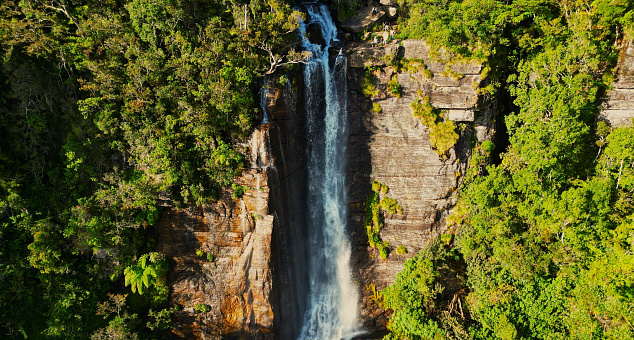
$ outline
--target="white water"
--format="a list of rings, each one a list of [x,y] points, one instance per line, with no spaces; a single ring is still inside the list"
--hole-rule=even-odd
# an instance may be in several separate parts
[[[269,90],[271,86],[270,81],[270,77],[266,75],[263,79],[262,84],[260,87],[260,91],[259,104],[262,110],[263,114],[263,118],[261,124],[268,124],[269,122],[269,117],[268,113],[267,104]]]
[[[309,270],[310,288],[308,304],[299,340],[316,339],[322,340],[346,338],[353,334],[357,327],[357,289],[352,279],[350,265],[351,250],[346,228],[347,214],[347,196],[345,178],[347,134],[347,124],[346,79],[347,59],[342,55],[337,56],[332,69],[329,62],[329,49],[331,41],[336,41],[337,30],[331,18],[328,8],[320,3],[306,5],[310,23],[318,23],[327,46],[323,48],[319,45],[311,43],[306,36],[306,23],[302,24],[300,28],[304,48],[313,53],[313,58],[306,66],[304,70],[309,143],[308,178],[309,184],[309,212],[308,221],[310,240],[310,266]]]

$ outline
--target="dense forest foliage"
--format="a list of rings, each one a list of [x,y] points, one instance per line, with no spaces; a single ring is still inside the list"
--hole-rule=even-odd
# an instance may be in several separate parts
[[[149,230],[159,217],[158,197],[166,197],[176,205],[202,204],[215,198],[217,188],[227,186],[245,165],[240,143],[253,128],[258,78],[283,62],[297,38],[293,32],[302,16],[285,0],[3,0],[0,6],[0,283],[0,338],[107,339],[161,338],[161,330],[168,329],[171,309],[166,307],[168,262],[154,250]],[[634,2],[630,0],[507,0],[398,0],[400,36],[423,39],[444,50],[438,56],[453,63],[472,58],[484,63],[489,85],[481,93],[492,96],[504,91],[513,97],[516,110],[504,118],[511,139],[500,164],[485,166],[494,146],[489,143],[474,146],[474,156],[452,218],[454,235],[445,234],[408,262],[394,284],[382,292],[385,306],[392,309],[389,339],[634,339],[634,127],[613,128],[597,120],[599,101],[610,88],[624,36],[634,37]]]
[[[152,252],[153,242],[147,231],[159,216],[158,197],[166,197],[176,205],[201,204],[215,197],[217,188],[228,185],[243,166],[243,155],[236,145],[250,133],[254,121],[258,78],[281,61],[297,37],[293,32],[302,16],[282,0],[3,0],[0,6],[0,172],[0,338],[120,339],[151,338],[161,334],[150,330],[165,329],[172,310],[163,308],[168,292],[165,280],[167,262],[161,254]]]
[[[474,146],[474,154],[457,207],[449,220],[456,235],[444,235],[407,263],[394,284],[383,291],[386,306],[394,310],[389,325],[392,332],[387,338],[416,339],[634,339],[634,127],[612,128],[597,118],[601,97],[610,89],[620,48],[627,37],[634,38],[634,2],[627,0],[568,1],[532,0],[505,1],[489,0],[400,0],[402,37],[424,38],[435,46],[445,48],[438,56],[454,62],[474,58],[484,63],[490,82],[488,93],[508,91],[514,101],[514,110],[505,119],[510,145],[502,154],[501,164],[485,166],[492,149],[491,143]]]

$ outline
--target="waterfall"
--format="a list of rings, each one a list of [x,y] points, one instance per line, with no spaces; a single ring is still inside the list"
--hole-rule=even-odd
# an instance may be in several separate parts
[[[331,68],[329,49],[331,42],[337,40],[337,30],[326,6],[318,3],[305,4],[309,18],[308,23],[302,23],[300,29],[303,46],[306,50],[312,52],[312,58],[304,68],[308,141],[308,200],[309,211],[308,218],[310,263],[308,271],[310,283],[307,307],[301,332],[300,339],[341,339],[351,336],[357,327],[357,289],[352,279],[350,264],[351,247],[346,228],[347,214],[347,192],[345,179],[347,136],[347,82],[346,78],[347,60],[343,53],[337,56]],[[325,43],[323,47],[310,41],[306,35],[307,25],[318,24]]]
[[[266,76],[262,78],[260,89],[259,100],[259,105],[261,109],[263,114],[263,118],[261,124],[269,124],[269,118],[267,105],[269,89],[271,88],[271,80],[269,76]]]

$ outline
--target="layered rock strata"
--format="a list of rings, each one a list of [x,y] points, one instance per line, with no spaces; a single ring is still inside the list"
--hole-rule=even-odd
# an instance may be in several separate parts
[[[248,189],[240,199],[233,199],[230,191],[222,192],[218,201],[213,204],[183,209],[166,208],[156,226],[157,250],[165,254],[171,261],[172,268],[170,280],[172,284],[171,304],[183,307],[176,314],[176,328],[172,331],[176,337],[202,339],[223,336],[238,336],[271,335],[273,328],[273,309],[271,299],[272,271],[271,262],[271,244],[274,220],[269,208],[271,190],[269,185],[271,173],[265,166],[270,160],[268,152],[269,127],[261,127],[254,133],[251,140],[258,165],[244,173],[236,182]],[[209,312],[200,312],[202,304],[210,307]],[[213,254],[216,260],[210,261],[206,254]]]
[[[494,131],[491,117],[496,108],[479,102],[477,91],[480,85],[480,65],[474,64],[454,65],[450,67],[431,58],[429,46],[423,40],[406,40],[399,44],[391,44],[375,48],[363,43],[349,45],[347,49],[351,66],[350,99],[351,134],[350,139],[350,191],[351,231],[353,235],[353,257],[355,273],[363,285],[360,289],[365,297],[362,322],[370,329],[384,327],[385,318],[380,317],[382,310],[370,300],[372,283],[379,290],[392,283],[405,260],[418,252],[430,240],[446,230],[445,218],[455,203],[454,193],[467,166],[471,150],[471,142],[476,139],[485,140],[491,138]],[[388,197],[396,199],[403,209],[403,214],[386,215],[384,227],[379,236],[390,244],[391,254],[385,259],[380,259],[378,251],[369,247],[364,224],[366,198],[371,191],[371,184],[375,179],[389,187]],[[432,149],[428,128],[420,123],[412,114],[411,103],[425,96],[451,120],[457,122],[460,138],[445,160]],[[417,68],[420,72],[397,72],[393,62],[395,58],[405,63],[410,59],[425,65]],[[370,100],[363,93],[363,79],[369,71],[376,79],[375,86],[378,91]],[[395,78],[402,87],[400,98],[392,95],[388,88],[388,82]],[[402,244],[409,252],[404,255],[397,255],[395,249]]]
[[[169,206],[165,208],[155,228],[158,250],[170,258],[172,291],[169,304],[182,307],[175,315],[175,327],[172,331],[173,338],[192,339],[212,339],[227,338],[250,339],[287,339],[297,332],[293,327],[285,327],[283,323],[300,324],[304,306],[302,287],[309,285],[294,261],[289,261],[289,253],[302,255],[298,240],[303,238],[303,206],[304,172],[300,169],[303,165],[305,144],[302,132],[303,120],[296,115],[297,93],[293,91],[291,81],[284,83],[276,79],[275,88],[268,91],[267,108],[273,122],[258,127],[244,147],[249,157],[250,168],[234,182],[246,189],[243,197],[235,198],[231,189],[224,189],[215,203],[203,206],[178,209]],[[200,312],[201,306],[208,306],[209,312]],[[205,254],[212,254],[216,258],[211,262]],[[205,255],[196,255],[202,251]]]
[[[364,297],[361,322],[370,330],[385,329],[386,316],[369,298],[368,284],[380,289],[393,282],[404,261],[420,250],[429,240],[446,230],[444,220],[454,203],[453,193],[468,163],[472,139],[490,139],[493,107],[488,107],[479,102],[477,91],[480,81],[480,65],[456,65],[449,68],[430,57],[430,48],[421,40],[407,40],[401,43],[374,48],[362,43],[348,44],[344,51],[349,59],[349,114],[350,123],[348,181],[350,208],[349,227],[353,244],[353,274]],[[306,268],[308,261],[305,213],[310,202],[306,202],[306,140],[300,78],[288,73],[285,77],[278,76],[269,82],[265,107],[271,122],[258,127],[245,147],[250,157],[250,168],[235,182],[247,189],[243,197],[235,199],[229,189],[221,192],[216,203],[199,208],[176,209],[166,208],[156,228],[157,248],[172,260],[172,304],[184,307],[176,315],[176,327],[173,332],[175,338],[266,338],[287,339],[296,338],[304,315],[308,282]],[[364,225],[365,213],[364,203],[374,179],[390,187],[387,196],[395,199],[403,208],[403,214],[386,216],[381,238],[390,243],[391,252],[386,260],[379,259],[377,251],[369,247]],[[412,116],[410,104],[422,96],[428,96],[432,105],[443,110],[448,118],[459,123],[460,140],[444,160],[431,147],[428,130]],[[417,72],[398,72],[388,65],[394,58],[420,60],[431,73]],[[378,94],[371,99],[363,96],[362,85],[365,74],[371,68],[375,72]],[[403,88],[399,99],[390,94],[386,85],[394,77]],[[215,262],[196,255],[197,250],[213,254]],[[195,312],[196,305],[209,305],[211,310],[205,313]],[[394,251],[400,245],[407,247],[408,255],[397,255]],[[378,104],[383,112],[373,112],[373,104]]]
[[[615,127],[627,125],[631,125],[634,117],[634,40],[625,40],[624,45],[620,53],[617,66],[616,80],[613,84],[613,89],[607,93],[607,97],[601,108],[601,113],[599,118],[608,122],[611,126]]]
[[[366,43],[348,43],[343,49],[349,60],[349,116],[350,122],[348,179],[350,218],[349,225],[353,247],[353,273],[363,297],[362,322],[368,330],[384,329],[387,316],[369,297],[372,284],[378,291],[393,282],[404,261],[414,255],[430,240],[447,230],[445,220],[455,202],[454,193],[467,167],[473,141],[491,140],[494,132],[494,117],[498,108],[496,100],[485,101],[478,94],[481,66],[474,64],[448,66],[431,57],[431,50],[423,40],[407,40],[380,47],[371,47]],[[230,190],[221,192],[217,203],[199,208],[166,208],[156,228],[157,248],[171,258],[173,291],[171,297],[172,304],[185,307],[176,314],[175,338],[295,338],[306,307],[307,275],[301,259],[308,259],[305,246],[306,178],[305,160],[306,140],[300,89],[301,77],[277,77],[271,81],[266,107],[272,122],[258,128],[247,145],[251,167],[235,182],[247,188],[243,198],[233,199]],[[634,56],[633,43],[629,40],[621,55],[614,89],[608,93],[601,115],[614,126],[630,123],[634,113]],[[369,247],[364,225],[366,200],[375,179],[389,187],[388,197],[396,199],[403,209],[403,214],[386,215],[381,238],[389,243],[391,251],[387,259],[380,259],[376,250]],[[413,117],[410,103],[424,96],[449,119],[457,123],[460,139],[444,159],[431,148],[428,129]],[[400,73],[392,66],[395,59],[419,60],[425,67]],[[363,94],[363,80],[367,71],[373,73],[378,93],[370,99]],[[402,86],[401,97],[391,95],[387,83],[394,78]],[[198,249],[215,255],[215,262],[196,255]],[[197,313],[194,308],[198,303],[212,307],[208,313]],[[395,249],[402,244],[409,252],[404,255],[396,254]]]

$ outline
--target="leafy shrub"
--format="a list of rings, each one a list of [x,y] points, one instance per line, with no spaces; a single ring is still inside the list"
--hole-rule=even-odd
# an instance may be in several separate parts
[[[210,253],[207,254],[207,257],[208,261],[213,262],[214,262],[216,258],[214,254],[210,252]]]
[[[488,154],[490,154],[493,150],[495,146],[492,141],[491,141],[488,140],[481,143],[480,148]]]
[[[427,66],[422,59],[414,58],[410,59],[403,59],[402,63],[405,71],[411,74],[419,73],[423,75],[425,78],[429,79],[433,78],[433,73],[429,70]]]
[[[205,252],[201,249],[198,249],[196,252],[196,256],[199,257],[203,257],[205,256]]]
[[[425,96],[414,101],[410,105],[414,117],[418,119],[422,124],[428,127],[429,131],[429,136],[432,147],[440,157],[446,157],[447,152],[455,145],[459,138],[459,136],[455,131],[456,128],[455,123],[447,119],[443,119],[442,115],[438,113],[436,109],[430,104],[429,97]]]
[[[397,214],[402,214],[402,206],[398,205],[396,200],[388,197],[384,197],[380,202],[380,208],[386,212],[390,214],[399,213]]]
[[[393,76],[387,84],[387,88],[390,93],[394,96],[398,98],[402,97],[402,86],[398,81],[397,77]]]
[[[151,309],[149,310],[148,315],[151,320],[146,323],[146,327],[152,330],[157,330],[164,331],[169,329],[173,327],[172,320],[173,313],[177,310],[177,307],[170,308],[166,308],[156,312]]]
[[[401,255],[407,254],[408,252],[407,248],[403,245],[399,245],[396,250],[396,254]]]
[[[434,111],[434,107],[430,104],[430,100],[428,96],[426,96],[421,99],[418,99],[411,103],[410,106],[412,110],[413,116],[419,120],[422,124],[428,127],[434,125],[438,115]]]
[[[436,308],[435,298],[444,290],[436,282],[440,275],[431,259],[417,255],[405,262],[403,270],[397,275],[394,284],[386,288],[382,292],[385,307],[392,309],[393,313],[387,326],[393,333],[391,339],[445,339],[445,332],[440,326],[438,322],[430,318],[427,314]]]
[[[242,197],[246,191],[247,188],[238,184],[234,183],[232,185],[233,192],[232,197],[235,199],[243,198]]]
[[[288,84],[289,80],[288,76],[286,74],[282,74],[278,80],[278,81],[279,86],[283,86],[282,87]]]
[[[448,120],[436,122],[435,126],[430,128],[430,141],[432,146],[441,157],[445,157],[448,151],[455,145],[459,138],[459,135],[455,131],[456,127],[454,121]]]
[[[241,173],[244,166],[245,160],[244,155],[235,150],[228,144],[220,141],[217,146],[213,151],[210,158],[207,161],[207,166],[211,169],[217,171],[213,177],[216,182],[223,186],[229,185],[234,177],[235,177]],[[232,171],[227,171],[227,169],[232,169]]]
[[[382,112],[382,108],[381,108],[380,104],[376,103],[373,103],[373,112],[377,113],[377,114]]]
[[[444,70],[441,72],[441,76],[446,77],[450,77],[456,81],[462,79],[464,76],[464,74],[455,71],[448,65],[446,65]]]
[[[459,200],[455,207],[454,207],[452,212],[450,216],[446,219],[446,223],[450,228],[450,226],[459,225],[461,224],[463,219],[467,213],[468,212],[468,208],[462,200]]]
[[[383,213],[387,212],[391,214],[396,213],[402,214],[402,208],[397,204],[396,200],[390,198],[384,197],[380,200],[380,194],[385,195],[389,189],[388,187],[375,180],[372,184],[372,193],[366,198],[366,213],[365,226],[369,244],[371,247],[376,248],[379,252],[379,257],[383,259],[387,258],[389,254],[389,243],[380,239],[379,234],[384,225],[383,218]]]
[[[209,305],[205,304],[196,304],[195,307],[196,312],[201,313],[206,313],[210,311],[211,311],[211,307]]]
[[[440,239],[443,244],[448,245],[450,244],[453,239],[453,235],[451,234],[443,233],[445,234],[440,235]]]
[[[362,89],[363,93],[366,97],[370,98],[374,97],[378,95],[378,90],[376,86],[377,79],[373,72],[369,69],[366,69],[366,71],[364,77],[362,81]]]
[[[379,256],[382,259],[387,259],[387,258],[389,255],[389,244],[385,241],[383,241],[378,244]]]
[[[389,191],[389,187],[388,186],[383,184],[378,181],[374,180],[372,184],[372,191],[379,193],[378,192],[385,194]]]

